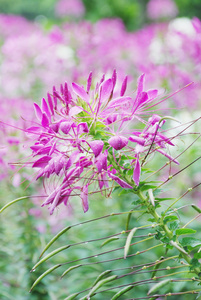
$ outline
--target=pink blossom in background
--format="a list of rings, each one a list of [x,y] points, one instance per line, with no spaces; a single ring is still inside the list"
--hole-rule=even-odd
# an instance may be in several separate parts
[[[55,12],[59,17],[72,16],[77,17],[81,17],[85,12],[85,8],[81,0],[58,0],[55,7]]]
[[[178,14],[178,10],[176,4],[171,0],[150,0],[147,5],[147,14],[149,18],[154,20],[156,19],[169,18],[173,18]]]
[[[37,25],[29,21],[23,17],[18,15],[10,15],[0,14],[0,39],[3,38],[11,36],[18,36],[22,34],[27,34],[27,35],[36,30],[37,30]]]

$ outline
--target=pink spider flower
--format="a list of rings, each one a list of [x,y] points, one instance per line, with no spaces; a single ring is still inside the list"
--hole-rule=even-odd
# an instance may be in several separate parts
[[[36,179],[43,178],[45,182],[53,178],[57,178],[57,185],[49,194],[42,206],[49,206],[50,215],[62,203],[66,206],[73,197],[80,197],[84,213],[89,209],[89,196],[97,192],[111,193],[114,184],[126,189],[132,189],[140,184],[141,164],[141,153],[145,153],[152,142],[153,148],[176,163],[178,162],[165,152],[166,144],[173,145],[170,139],[159,131],[164,122],[159,115],[151,114],[149,119],[144,119],[141,115],[157,101],[158,90],[144,91],[144,73],[138,80],[136,96],[126,95],[127,76],[118,90],[117,83],[117,74],[115,70],[110,78],[106,80],[104,75],[98,83],[92,89],[92,72],[88,78],[86,88],[76,83],[61,85],[58,92],[54,86],[52,94],[48,93],[47,101],[43,98],[40,106],[34,102],[35,113],[38,121],[26,130],[28,135],[34,142],[31,146],[33,162],[32,167],[37,169]],[[121,163],[121,156],[127,157],[128,150],[135,159],[130,160],[130,169],[134,172],[129,181],[122,171],[127,169]],[[129,131],[125,132],[123,128],[128,128],[135,122],[145,124],[145,128],[140,131]]]

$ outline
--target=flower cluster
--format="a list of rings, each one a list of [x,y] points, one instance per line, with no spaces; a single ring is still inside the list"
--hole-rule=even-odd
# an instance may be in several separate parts
[[[144,74],[139,77],[135,97],[126,94],[127,84],[127,75],[120,85],[115,70],[110,78],[106,80],[104,75],[93,89],[92,73],[89,74],[86,88],[75,83],[70,86],[66,83],[60,86],[60,92],[54,86],[52,94],[48,93],[47,100],[43,98],[40,106],[34,102],[35,113],[38,121],[27,129],[27,134],[34,142],[31,146],[33,160],[32,167],[37,169],[36,179],[41,178],[51,181],[51,192],[42,205],[49,205],[50,215],[54,212],[55,208],[62,203],[67,204],[72,196],[80,196],[84,212],[88,211],[88,197],[89,193],[101,192],[107,195],[111,193],[115,183],[123,188],[130,189],[139,185],[141,170],[141,158],[144,158],[150,146],[176,163],[179,163],[165,152],[166,144],[173,145],[169,138],[162,134],[160,129],[165,121],[158,115],[149,113],[150,108],[157,104],[158,90],[144,91]],[[143,125],[144,129],[139,129],[139,123]],[[143,116],[149,114],[148,120]],[[52,182],[51,178],[58,178]],[[132,129],[135,125],[138,129]]]

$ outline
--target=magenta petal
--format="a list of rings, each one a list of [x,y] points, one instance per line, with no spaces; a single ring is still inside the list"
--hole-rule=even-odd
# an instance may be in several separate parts
[[[64,134],[68,134],[71,128],[72,124],[72,122],[62,122],[60,125],[60,129]]]
[[[76,94],[82,99],[86,101],[88,104],[90,99],[89,96],[85,90],[84,89],[84,88],[75,83],[72,83],[72,86],[73,90],[75,93]]]
[[[139,144],[143,146],[144,146],[145,142],[145,139],[137,136],[130,136],[129,139],[131,142],[134,142]]]
[[[92,72],[90,72],[87,82],[87,93],[88,93],[91,87],[92,79]]]
[[[41,109],[37,103],[34,103],[34,107],[36,116],[37,117],[40,122],[42,118],[42,113]]]
[[[33,163],[32,167],[35,168],[33,167],[38,167],[42,168],[45,167],[52,158],[53,157],[48,156],[44,156],[42,157]]]
[[[86,185],[83,187],[80,197],[81,195],[82,204],[84,212],[85,213],[87,212],[89,208],[88,201],[88,185]]]
[[[104,142],[100,140],[96,140],[91,142],[90,141],[90,146],[96,158],[101,152],[102,152],[104,144]]]
[[[69,112],[69,116],[71,117],[78,114],[79,113],[83,111],[83,109],[77,106],[75,106],[71,108]]]
[[[138,78],[137,93],[136,98],[143,92],[144,80],[145,74],[143,74]]]
[[[78,134],[87,133],[89,132],[88,126],[86,122],[84,122],[80,123],[77,127],[77,130]]]
[[[128,77],[126,76],[122,84],[121,91],[120,92],[120,96],[124,96],[127,86],[127,83]]]
[[[151,125],[153,125],[161,120],[161,117],[159,115],[153,114],[152,117],[149,118],[148,121]]]
[[[50,94],[49,93],[47,94],[48,98],[48,105],[49,103],[50,110],[53,116],[54,114],[53,102]]]
[[[142,92],[139,96],[137,102],[137,106],[138,108],[144,105],[148,99],[148,94],[146,92]]]
[[[162,154],[170,160],[179,165],[179,162],[170,155],[165,152],[164,151],[160,149],[156,149],[158,152]]]
[[[134,171],[133,174],[133,179],[136,185],[138,186],[140,181],[141,168],[139,160],[139,158],[137,158],[135,165]]]
[[[96,162],[95,163],[99,173],[103,170],[101,169],[107,170],[107,157],[106,155],[101,153],[98,157]]]
[[[134,188],[123,180],[111,173],[108,173],[108,176],[117,182],[122,188],[127,188],[132,189]]]
[[[49,206],[50,214],[51,215],[52,215],[54,211],[54,210],[58,204],[60,199],[61,194],[61,190],[59,190],[56,195],[50,207]]]
[[[113,90],[116,84],[117,76],[117,72],[115,68],[112,75],[112,76]]]
[[[118,106],[122,107],[123,106],[127,108],[129,108],[131,105],[131,99],[132,101],[131,97],[127,96],[125,97],[119,97],[114,99],[110,101],[107,108],[117,108]]]
[[[158,90],[154,89],[155,90],[151,90],[147,91],[148,96],[150,100],[151,100],[157,97],[158,94]]]
[[[103,102],[109,99],[111,95],[113,88],[113,83],[111,79],[109,79],[105,81],[101,84],[100,89],[100,96],[101,102]]]
[[[56,190],[54,190],[46,199],[42,204],[41,207],[42,207],[49,204],[53,202],[54,198],[58,191],[58,189]]]
[[[47,117],[50,119],[51,119],[51,115],[46,101],[44,98],[41,100],[41,107],[43,112],[46,113]]]
[[[42,113],[42,117],[41,124],[43,127],[48,127],[49,125],[49,120],[46,114],[47,113]]]
[[[115,137],[111,137],[108,141],[109,144],[116,150],[120,150],[128,144],[128,139],[126,137],[120,136],[113,136]]]

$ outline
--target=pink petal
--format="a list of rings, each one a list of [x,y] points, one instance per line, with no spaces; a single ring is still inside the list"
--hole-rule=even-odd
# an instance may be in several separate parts
[[[138,79],[137,89],[137,93],[136,98],[143,92],[144,82],[144,80],[145,74],[142,74]]]
[[[59,190],[56,195],[50,207],[49,206],[50,214],[51,215],[52,215],[54,211],[54,210],[58,204],[60,199],[61,194],[61,190]]]
[[[145,139],[137,136],[130,136],[128,139],[132,142],[134,142],[140,144],[140,145],[144,146],[145,142]]]
[[[84,122],[80,123],[77,127],[77,130],[78,134],[87,133],[89,132],[88,126],[86,122]]]
[[[85,185],[83,188],[80,196],[82,201],[82,204],[84,212],[85,213],[87,212],[89,208],[88,201],[88,185]]]
[[[133,179],[136,185],[138,186],[140,181],[141,168],[139,160],[139,158],[137,158],[136,161],[134,170],[133,175]]]
[[[126,76],[122,84],[121,91],[120,92],[120,96],[124,96],[127,86],[127,83],[128,77]]]
[[[51,116],[47,103],[45,99],[43,98],[41,101],[41,107],[43,112],[46,113],[46,114],[49,119],[50,120],[51,120]]]
[[[49,125],[49,120],[46,114],[47,113],[42,113],[42,117],[41,124],[43,127],[48,127]]]
[[[101,153],[98,157],[96,162],[95,163],[99,173],[103,170],[101,169],[107,170],[107,156],[105,154]]]
[[[50,109],[50,110],[52,114],[53,115],[54,115],[54,111],[52,99],[50,94],[49,93],[47,94],[48,98],[48,102]]]
[[[117,182],[122,188],[127,188],[132,189],[134,188],[123,180],[111,173],[108,173],[108,176]]]
[[[42,168],[45,167],[52,158],[53,157],[48,156],[44,156],[42,157],[33,163],[32,167],[35,168],[33,167],[38,167]]]
[[[113,90],[116,84],[117,76],[117,72],[115,68],[112,75],[112,76]]]
[[[84,89],[84,88],[75,83],[72,83],[72,86],[73,90],[75,93],[76,94],[82,99],[86,101],[88,104],[90,99],[89,96]]]
[[[88,93],[91,87],[92,79],[92,72],[90,72],[87,82],[87,93]]]
[[[34,103],[34,107],[36,116],[37,117],[40,122],[42,118],[42,113],[41,109],[37,103]]]
[[[100,140],[96,140],[91,142],[90,141],[90,146],[96,158],[101,152],[102,152],[104,144],[104,142]]]
[[[113,88],[113,83],[111,79],[109,79],[105,81],[101,84],[100,89],[100,101],[103,102],[104,102],[110,98]]]
[[[113,136],[115,137],[111,137],[108,141],[109,144],[116,150],[120,150],[128,144],[128,139],[126,137],[120,136]]]
[[[150,100],[151,100],[157,97],[158,93],[158,90],[154,89],[156,90],[151,90],[147,91],[148,96]]]
[[[83,109],[77,106],[75,106],[71,108],[69,112],[69,115],[70,117],[78,114],[83,111]]]
[[[160,149],[156,149],[158,152],[162,154],[170,160],[177,164],[178,166],[179,164],[179,162],[175,159],[173,159],[173,157],[162,150]]]
[[[131,97],[127,97],[129,96],[125,97],[120,97],[116,98],[109,102],[108,106],[106,107],[109,108],[115,108],[119,106],[122,106],[120,107],[125,106],[127,108],[129,108],[131,105],[131,99],[132,101]]]
[[[65,121],[67,122],[61,122],[60,127],[59,127],[61,131],[65,134],[68,134],[71,128],[72,124],[72,122]]]
[[[54,96],[56,95],[54,95],[56,91],[56,89],[54,85],[53,87],[53,96],[54,108],[56,111],[57,107],[57,97]]]

